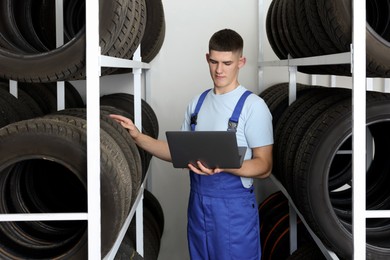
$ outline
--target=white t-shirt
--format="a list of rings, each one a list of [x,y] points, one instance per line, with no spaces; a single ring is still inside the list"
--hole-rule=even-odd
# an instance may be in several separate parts
[[[236,133],[238,146],[242,146],[254,148],[273,144],[273,137],[272,116],[264,100],[257,95],[251,93],[246,100],[240,115]],[[196,131],[226,131],[228,127],[228,122],[240,97],[247,89],[242,86],[238,86],[235,90],[224,94],[217,95],[211,90],[207,95],[199,111],[197,119]],[[185,113],[184,121],[181,128],[182,131],[191,131],[191,116],[194,111],[200,95],[199,93],[189,104]],[[253,179],[241,177],[244,187],[250,187],[253,183]],[[245,160],[252,158],[252,149],[247,149]]]

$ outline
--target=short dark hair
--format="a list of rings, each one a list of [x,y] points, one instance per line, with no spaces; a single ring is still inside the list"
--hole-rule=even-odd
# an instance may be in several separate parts
[[[210,39],[209,44],[209,51],[213,50],[218,51],[223,51],[240,52],[240,54],[242,54],[243,48],[243,40],[241,36],[236,32],[234,30],[228,29],[222,29],[222,30],[215,32]]]

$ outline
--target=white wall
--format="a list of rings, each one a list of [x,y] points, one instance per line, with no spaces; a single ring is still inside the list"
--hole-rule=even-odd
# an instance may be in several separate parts
[[[159,120],[160,134],[160,139],[165,139],[165,130],[176,130],[180,128],[187,103],[197,94],[203,90],[212,86],[205,57],[208,47],[208,40],[215,31],[225,28],[232,28],[241,34],[244,40],[244,54],[247,58],[247,63],[240,73],[240,82],[249,89],[259,94],[260,82],[265,88],[277,83],[288,81],[288,69],[284,67],[264,68],[261,80],[258,79],[259,35],[260,30],[262,51],[264,60],[273,60],[278,59],[270,47],[266,38],[264,23],[259,27],[258,20],[263,21],[271,0],[263,0],[264,14],[259,13],[258,4],[262,0],[162,0],[165,12],[166,30],[165,40],[160,52],[151,63],[152,67],[150,79],[151,88],[145,97],[154,110]],[[151,163],[150,172],[149,188],[161,203],[165,216],[165,228],[162,241],[159,260],[182,260],[189,259],[187,247],[186,232],[186,218],[187,202],[189,191],[189,180],[187,171],[175,169],[170,164],[154,158]],[[114,92],[132,92],[132,75],[118,75],[101,78],[101,95]],[[276,189],[269,180],[262,180],[257,183],[259,201]],[[328,76],[315,77],[318,85],[331,85],[332,79]],[[346,86],[351,86],[350,78],[338,77],[335,85]],[[309,83],[308,75],[298,74],[298,82]]]

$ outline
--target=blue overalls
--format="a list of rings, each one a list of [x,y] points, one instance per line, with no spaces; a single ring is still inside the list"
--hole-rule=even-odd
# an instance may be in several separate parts
[[[259,260],[261,256],[259,221],[256,199],[252,188],[245,188],[242,184],[240,177],[226,172],[219,173],[211,176],[198,175],[190,170],[191,189],[188,210],[188,239],[190,255],[192,260],[223,260],[236,259],[251,260]],[[243,94],[238,102],[228,123],[228,131],[236,131],[238,121],[242,108],[247,97],[252,92],[248,91]],[[191,130],[195,131],[197,115],[205,97],[210,90],[206,90],[200,97],[191,118]]]

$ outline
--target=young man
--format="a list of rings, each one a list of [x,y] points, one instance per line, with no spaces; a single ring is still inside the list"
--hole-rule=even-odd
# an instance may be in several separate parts
[[[214,86],[210,91],[206,91],[194,98],[187,108],[182,127],[182,131],[236,131],[238,146],[244,146],[248,147],[242,167],[238,169],[210,169],[198,162],[196,167],[189,164],[191,187],[190,197],[188,207],[188,241],[191,258],[195,260],[236,259],[257,260],[261,258],[260,242],[259,221],[256,198],[253,192],[253,178],[267,178],[272,170],[272,148],[273,140],[272,117],[264,101],[258,96],[247,91],[238,81],[239,70],[245,65],[246,61],[243,55],[243,41],[240,35],[231,29],[224,29],[214,33],[209,42],[209,52],[206,56]],[[165,141],[154,139],[141,133],[134,125],[132,121],[124,117],[116,115],[110,115],[129,130],[130,134],[139,146],[153,155],[163,160],[171,161],[168,145]]]

